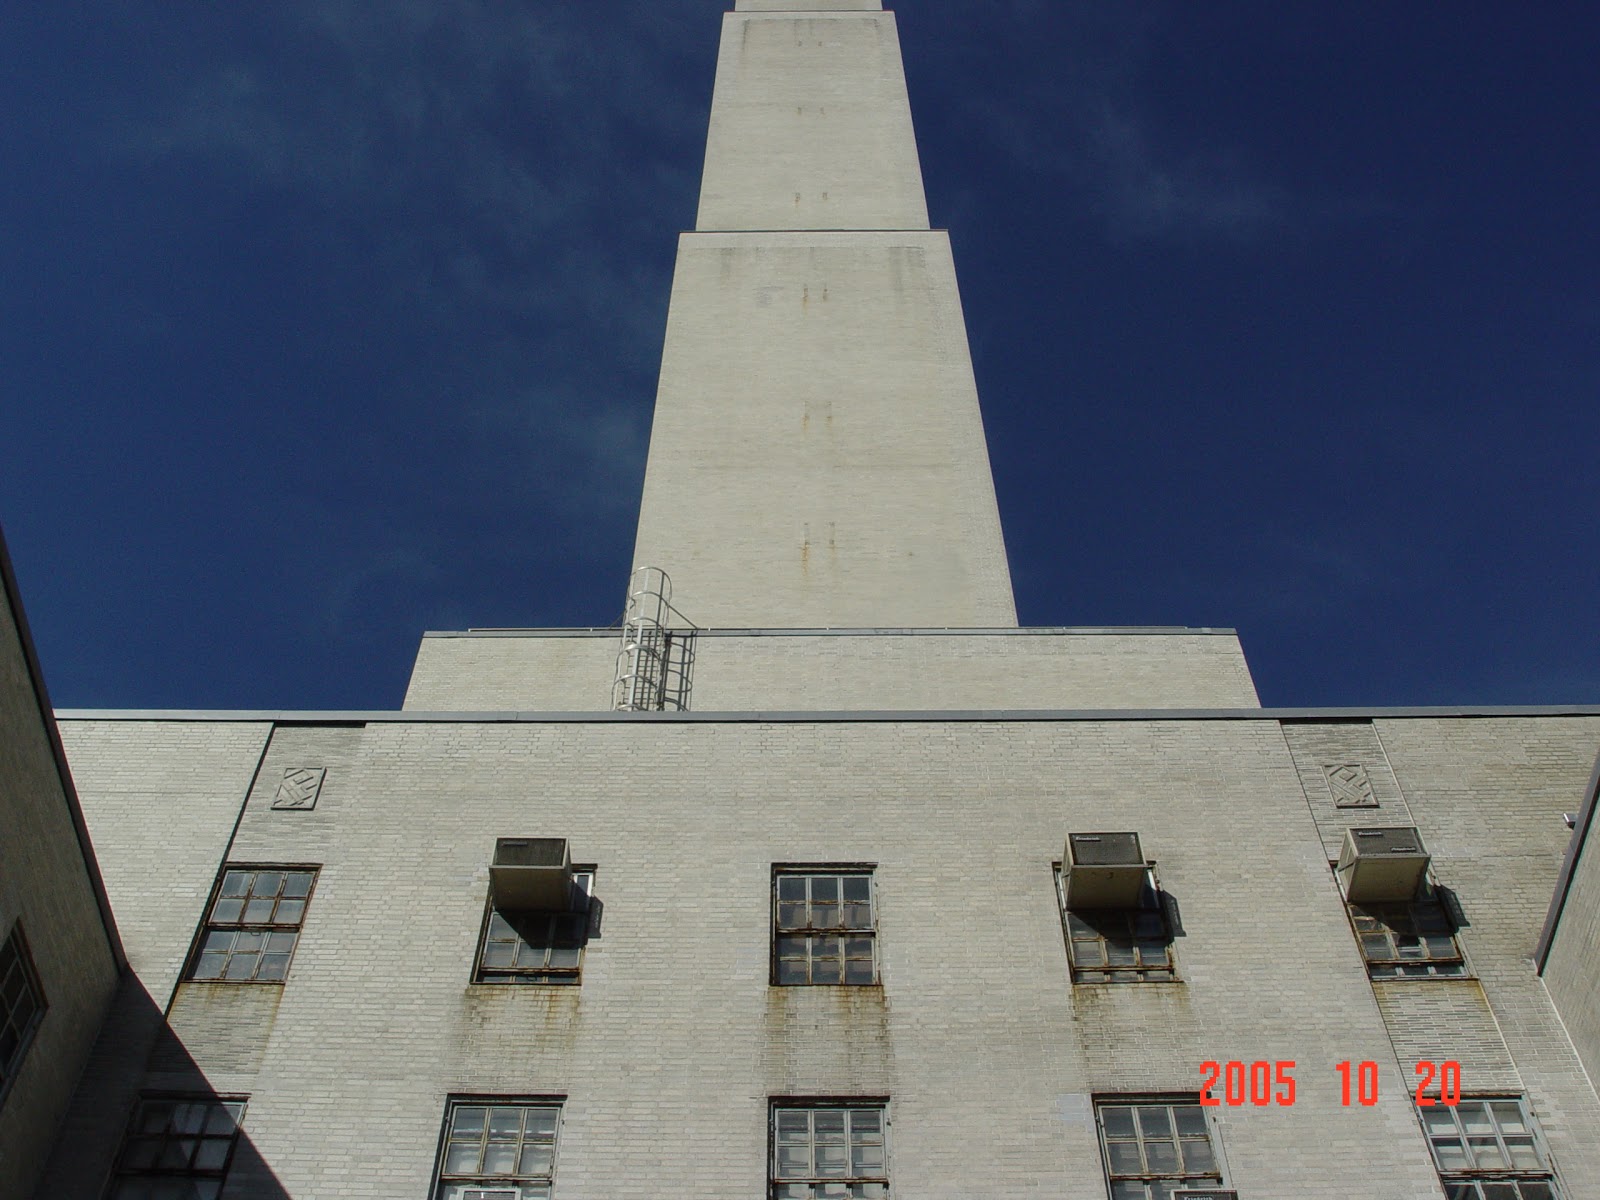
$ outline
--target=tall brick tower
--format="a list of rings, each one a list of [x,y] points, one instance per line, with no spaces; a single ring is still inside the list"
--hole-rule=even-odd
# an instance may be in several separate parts
[[[680,240],[634,563],[663,568],[673,579],[675,602],[700,625],[731,627],[1015,626],[1016,617],[948,235],[929,226],[895,20],[876,0],[741,0],[724,21],[697,226]]]

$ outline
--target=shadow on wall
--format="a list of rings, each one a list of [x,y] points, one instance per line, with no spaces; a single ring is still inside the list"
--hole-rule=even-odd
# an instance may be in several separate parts
[[[217,1089],[185,1049],[158,1005],[132,971],[126,971],[35,1194],[36,1200],[139,1200],[181,1194],[203,1200],[231,1200],[289,1200],[289,1194],[249,1138],[249,1094]]]

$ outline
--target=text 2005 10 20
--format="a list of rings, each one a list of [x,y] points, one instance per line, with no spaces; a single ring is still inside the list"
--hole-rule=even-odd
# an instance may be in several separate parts
[[[1297,1095],[1294,1060],[1259,1061],[1248,1063],[1234,1060],[1226,1062],[1208,1061],[1200,1063],[1201,1084],[1200,1101],[1201,1106],[1293,1106]],[[1413,1097],[1418,1107],[1457,1105],[1461,1095],[1461,1064],[1453,1059],[1440,1063],[1424,1060],[1414,1064],[1418,1080]],[[1340,1077],[1342,1106],[1378,1104],[1378,1064],[1368,1059],[1355,1064],[1347,1060],[1333,1066]]]

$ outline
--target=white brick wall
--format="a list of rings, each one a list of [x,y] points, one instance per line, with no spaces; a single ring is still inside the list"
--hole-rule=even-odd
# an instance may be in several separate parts
[[[1238,640],[1230,631],[1075,631],[999,629],[974,633],[785,633],[757,635],[725,630],[703,631],[696,637],[690,708],[696,712],[917,710],[1254,708],[1259,702]],[[608,709],[619,639],[615,631],[495,632],[433,635],[423,638],[404,704],[410,710],[444,712],[582,712]]]
[[[768,1096],[885,1094],[893,1098],[893,1178],[899,1195],[1103,1197],[1098,1149],[1081,1098],[1100,1091],[1195,1091],[1201,1060],[1296,1060],[1300,1095],[1294,1108],[1222,1110],[1230,1177],[1243,1196],[1437,1198],[1437,1183],[1408,1101],[1411,1064],[1398,1061],[1326,863],[1325,850],[1278,721],[1243,719],[1007,722],[373,723],[362,729],[278,728],[267,762],[333,761],[315,813],[273,812],[265,767],[234,841],[236,861],[324,863],[290,981],[269,1013],[254,988],[176,1006],[183,1043],[216,1088],[249,1092],[251,1150],[265,1162],[229,1195],[420,1197],[426,1193],[446,1097],[453,1092],[567,1094],[558,1196],[751,1196],[764,1184]],[[1448,829],[1424,830],[1474,923],[1464,939],[1514,1060],[1567,1175],[1569,1200],[1594,1198],[1587,1134],[1600,1111],[1526,957],[1544,912],[1531,898],[1554,882],[1554,858],[1527,876],[1528,905],[1500,903],[1499,864],[1470,869],[1448,831],[1502,828],[1535,853],[1592,761],[1600,719],[1381,721],[1378,729],[1419,822],[1448,818]],[[1182,912],[1178,985],[1070,987],[1050,867],[1068,830],[1136,828]],[[490,988],[469,983],[495,836],[565,835],[578,859],[597,862],[603,929],[588,951],[582,988]],[[883,988],[798,990],[767,987],[772,863],[865,860],[878,864]],[[1377,1108],[1340,1107],[1335,1062],[1380,1062],[1383,1096]],[[97,738],[160,744],[174,735],[160,726],[129,722],[75,732],[82,757],[110,766]],[[1480,787],[1517,755],[1529,760],[1520,795]],[[218,757],[254,765],[247,740],[207,724]]]

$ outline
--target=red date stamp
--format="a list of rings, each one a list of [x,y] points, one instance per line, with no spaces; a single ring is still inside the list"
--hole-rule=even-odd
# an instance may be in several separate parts
[[[1226,1062],[1210,1061],[1200,1063],[1201,1086],[1199,1103],[1203,1106],[1292,1106],[1296,1101],[1295,1060],[1245,1062],[1234,1060]],[[1461,1064],[1453,1059],[1439,1063],[1425,1060],[1415,1063],[1415,1073],[1419,1078],[1413,1097],[1419,1107],[1458,1105],[1461,1094]],[[1334,1065],[1340,1080],[1342,1106],[1349,1107],[1354,1103],[1368,1107],[1378,1104],[1379,1072],[1377,1064],[1369,1059],[1356,1063],[1347,1060]],[[1437,1083],[1437,1093],[1428,1091]]]

